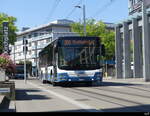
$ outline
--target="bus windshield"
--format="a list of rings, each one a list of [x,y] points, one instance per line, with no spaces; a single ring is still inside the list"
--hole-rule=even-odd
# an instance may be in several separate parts
[[[19,74],[23,74],[24,72],[24,67],[22,66],[17,66],[16,69],[16,73]]]
[[[23,74],[24,73],[24,69],[17,69],[16,73],[19,74]]]
[[[100,64],[98,59],[97,59],[100,54],[100,48],[89,46],[90,47],[86,46],[87,47],[82,46],[80,47],[59,47],[58,54],[58,66],[60,69],[69,70],[93,70],[98,69],[100,68]]]

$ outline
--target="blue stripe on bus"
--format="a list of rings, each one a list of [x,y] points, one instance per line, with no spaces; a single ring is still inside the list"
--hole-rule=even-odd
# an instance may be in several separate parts
[[[82,77],[78,77],[70,76],[69,77],[67,73],[58,73],[57,75],[57,79],[58,83],[60,80],[61,82],[64,81],[71,81],[69,82],[76,81],[80,81],[78,82],[82,81],[99,81],[97,80],[102,81],[102,73],[98,72],[97,73],[96,72],[94,76]],[[64,76],[66,77],[62,77],[62,75]],[[99,75],[98,76],[98,77],[95,76]],[[92,80],[92,79],[93,79],[94,80]]]

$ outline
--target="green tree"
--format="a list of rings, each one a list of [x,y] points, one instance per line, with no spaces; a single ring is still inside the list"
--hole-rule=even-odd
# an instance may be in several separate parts
[[[97,21],[93,19],[88,19],[86,22],[86,28],[87,36],[97,36],[101,38],[101,42],[105,45],[106,53],[106,57],[105,55],[104,59],[109,60],[113,58],[115,53],[115,32],[110,30],[106,29],[106,25],[101,21]],[[83,27],[84,29],[84,27],[82,23],[79,22],[71,24],[72,30],[73,32],[77,32],[78,33],[82,36],[84,35]]]
[[[3,43],[2,45],[3,41],[3,26],[2,25],[4,21],[5,21],[9,22],[9,26],[8,24],[9,30],[9,43],[13,45],[16,40],[16,33],[15,33],[17,30],[17,26],[16,28],[15,23],[17,19],[16,18],[12,16],[8,16],[8,15],[4,13],[0,13],[0,53],[2,53],[3,47]]]
[[[105,32],[101,37],[102,37],[102,43],[103,43],[105,47],[106,55],[105,59],[108,60],[112,60],[114,58],[115,54],[115,38],[114,40],[115,36],[115,32],[106,30],[106,34]]]

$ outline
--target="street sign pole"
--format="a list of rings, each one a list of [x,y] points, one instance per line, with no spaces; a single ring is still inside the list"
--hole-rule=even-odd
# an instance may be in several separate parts
[[[9,44],[8,31],[8,24],[10,23],[6,22],[3,22],[3,53],[5,53],[9,54]]]
[[[27,52],[26,47],[26,38],[23,38],[23,40],[24,46],[23,44],[24,52],[24,79],[26,85],[27,83],[26,70],[26,50]]]

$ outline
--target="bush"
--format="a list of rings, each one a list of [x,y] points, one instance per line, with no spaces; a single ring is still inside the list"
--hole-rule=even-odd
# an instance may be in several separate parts
[[[14,73],[16,69],[16,65],[15,64],[11,59],[9,55],[5,53],[4,53],[0,55],[0,68],[7,70],[5,71],[9,73]]]

